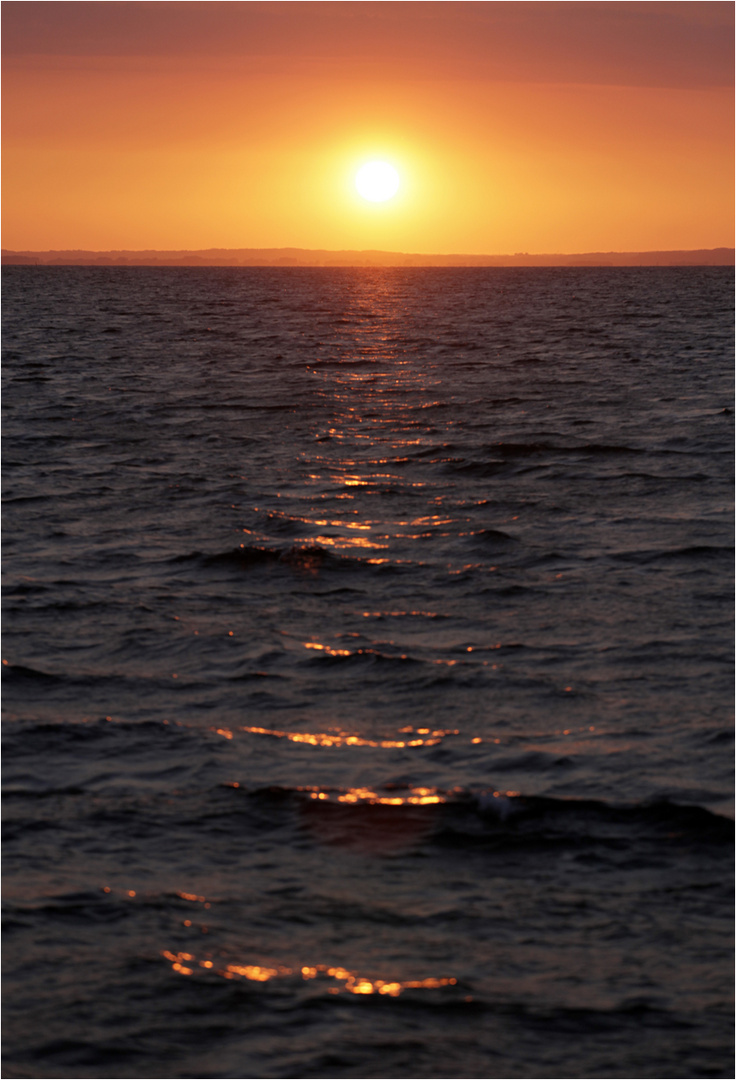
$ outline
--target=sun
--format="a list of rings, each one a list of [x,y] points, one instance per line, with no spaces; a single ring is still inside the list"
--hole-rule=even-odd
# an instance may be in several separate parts
[[[393,197],[398,191],[400,184],[400,178],[396,169],[390,164],[384,161],[374,160],[363,165],[355,175],[355,185],[358,192],[363,198],[373,202],[383,202]]]

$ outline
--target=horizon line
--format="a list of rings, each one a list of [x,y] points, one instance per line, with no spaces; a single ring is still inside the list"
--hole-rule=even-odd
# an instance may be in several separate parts
[[[603,251],[539,253],[525,252],[490,254],[404,252],[379,249],[329,249],[283,246],[251,248],[201,248],[87,249],[83,248],[49,249],[1,249],[2,265],[77,265],[81,264],[106,265],[164,265],[167,260],[179,265],[257,265],[272,266],[347,265],[442,266],[470,266],[637,265],[652,265],[734,265],[736,252],[733,247],[674,249],[653,249],[633,251]]]

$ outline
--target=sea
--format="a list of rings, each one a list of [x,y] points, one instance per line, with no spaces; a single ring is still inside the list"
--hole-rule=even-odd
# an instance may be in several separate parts
[[[733,1077],[733,269],[720,267],[550,268],[66,267],[20,266],[3,269],[4,707],[4,1077],[95,1078]]]

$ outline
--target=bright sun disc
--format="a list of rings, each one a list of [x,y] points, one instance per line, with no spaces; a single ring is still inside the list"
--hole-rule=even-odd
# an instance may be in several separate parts
[[[355,178],[355,185],[360,195],[368,200],[376,202],[386,201],[394,196],[398,190],[400,182],[399,174],[392,165],[382,161],[371,161],[362,166],[358,171]]]

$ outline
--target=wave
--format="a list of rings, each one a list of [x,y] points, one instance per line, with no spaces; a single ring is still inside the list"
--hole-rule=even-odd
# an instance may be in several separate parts
[[[513,543],[518,543],[518,539],[502,530],[487,528],[481,530],[477,530],[471,533],[474,540],[484,541],[492,543],[500,543],[504,544]]]
[[[603,800],[526,795],[516,791],[453,789],[388,785],[376,788],[283,787],[279,785],[239,791],[254,803],[294,802],[314,815],[325,815],[336,825],[370,827],[371,816],[382,822],[394,815],[397,825],[403,815],[422,815],[431,832],[433,843],[443,847],[496,846],[500,844],[552,846],[603,843],[615,846],[625,840],[665,838],[671,846],[686,841],[732,845],[734,838],[734,821],[698,805],[683,805],[666,799],[648,800],[631,804],[619,804]]]
[[[32,681],[55,682],[61,681],[64,677],[35,668],[19,664],[15,664],[4,660],[2,664],[2,675],[3,681],[14,682]]]
[[[257,566],[280,563],[294,567],[317,567],[327,562],[338,563],[346,560],[332,555],[324,547],[316,545],[292,545],[287,548],[282,548],[253,545],[244,545],[221,552],[207,553],[197,551],[184,555],[175,556],[169,560],[172,564],[183,563],[196,563],[204,568],[223,567],[244,570]]]
[[[529,459],[545,459],[549,461],[559,461],[563,459],[582,460],[586,458],[619,458],[649,454],[650,451],[624,445],[587,443],[580,445],[567,446],[545,441],[531,441],[518,443],[502,442],[476,448],[477,457],[457,457],[444,463],[449,470],[464,475],[493,476],[514,462]],[[456,452],[463,448],[453,447]]]
[[[481,783],[447,788],[416,780],[355,787],[249,783],[248,779],[224,781],[213,774],[197,795],[206,816],[235,817],[247,807],[268,819],[277,805],[314,819],[315,815],[344,835],[355,825],[363,835],[375,824],[380,830],[401,826],[403,817],[418,818],[431,842],[439,847],[568,846],[595,844],[619,846],[644,840],[660,840],[672,850],[679,843],[733,843],[734,821],[697,803],[680,803],[665,797],[634,802],[545,795],[497,788]],[[4,733],[9,798],[65,793],[71,783],[95,787],[94,774],[53,773],[32,779],[25,766],[41,752],[49,760],[65,749],[73,752],[78,763],[91,758],[108,763],[111,749],[158,762],[153,774],[164,780],[174,745],[185,755],[180,762],[181,770],[200,770],[204,745],[211,747],[214,735],[231,740],[239,733],[333,750],[343,748],[430,749],[431,756],[414,758],[414,769],[460,735],[456,729],[408,726],[389,736],[373,735],[359,736],[349,731],[299,732],[259,727],[207,729],[180,721],[126,720],[107,717],[75,723],[42,721],[31,724],[7,720]],[[731,733],[722,728],[713,737],[726,743]],[[163,743],[169,748],[162,758]]]
[[[645,564],[660,561],[688,560],[697,561],[704,559],[710,560],[721,558],[725,556],[732,560],[734,550],[733,545],[721,545],[698,544],[663,550],[642,550],[624,551],[612,553],[613,557],[621,561]]]
[[[285,547],[246,544],[220,552],[209,553],[198,551],[174,556],[166,561],[171,565],[194,565],[204,569],[216,569],[220,568],[243,571],[266,566],[285,566],[291,570],[312,575],[323,570],[352,569],[378,571],[385,573],[400,573],[403,565],[387,558],[373,556],[362,558],[350,555],[332,553],[319,544],[298,543]],[[380,494],[385,495],[392,492],[385,490]]]

